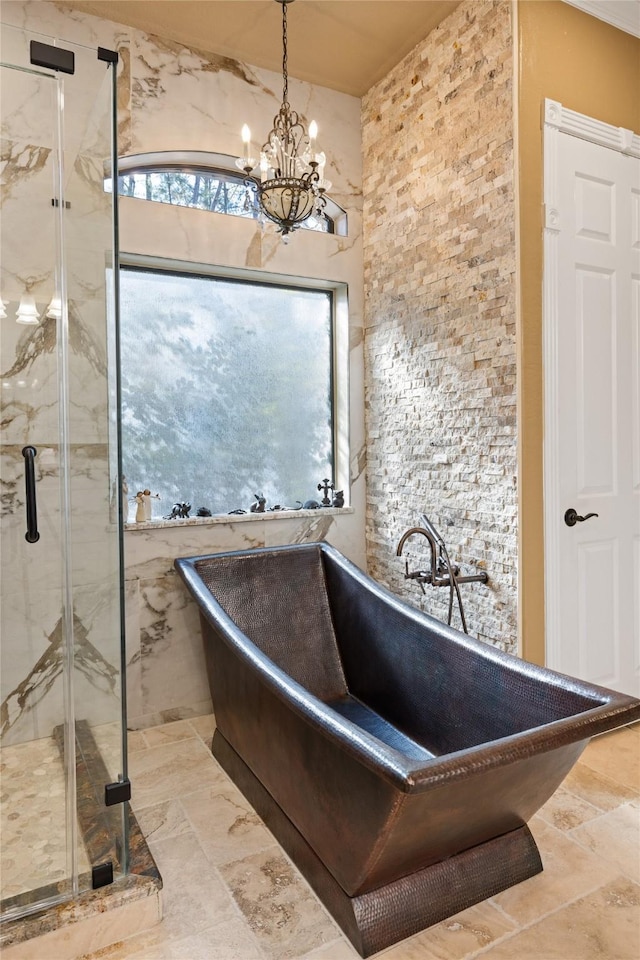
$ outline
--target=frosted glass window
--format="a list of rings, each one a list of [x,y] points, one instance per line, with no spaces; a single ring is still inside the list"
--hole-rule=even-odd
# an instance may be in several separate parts
[[[203,506],[214,515],[249,508],[257,493],[265,496],[268,506],[296,507],[309,498],[318,498],[317,483],[333,476],[332,345],[332,292],[189,274],[124,267],[121,272],[121,337],[123,469],[131,496],[146,488],[162,498],[153,502],[153,517],[168,515],[174,503],[189,502],[192,516]]]

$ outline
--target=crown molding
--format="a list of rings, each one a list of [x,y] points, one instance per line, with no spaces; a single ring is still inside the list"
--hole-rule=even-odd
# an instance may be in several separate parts
[[[567,3],[623,31],[640,38],[640,0],[563,0]]]

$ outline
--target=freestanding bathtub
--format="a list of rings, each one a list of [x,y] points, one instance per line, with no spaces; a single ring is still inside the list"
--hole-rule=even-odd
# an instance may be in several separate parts
[[[331,546],[323,543],[178,559],[175,565],[199,605],[208,674],[217,724],[212,751],[311,884],[362,956],[367,956],[539,872],[543,866],[526,822],[557,788],[592,736],[640,718],[640,701],[539,668],[460,633],[410,607],[372,581]]]

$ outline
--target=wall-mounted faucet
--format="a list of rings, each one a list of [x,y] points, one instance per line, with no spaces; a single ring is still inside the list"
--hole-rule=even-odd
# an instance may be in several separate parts
[[[454,593],[456,593],[463,630],[468,633],[459,586],[461,584],[475,582],[487,583],[489,578],[485,571],[481,571],[477,574],[460,576],[460,568],[451,563],[444,541],[427,516],[423,514],[421,518],[423,525],[411,527],[402,534],[396,549],[396,555],[401,557],[406,541],[413,535],[420,534],[428,540],[430,547],[430,567],[427,571],[416,570],[410,571],[408,561],[405,561],[405,579],[413,580],[419,584],[424,595],[425,594],[424,583],[437,587],[450,587],[448,619],[447,624],[451,625]]]

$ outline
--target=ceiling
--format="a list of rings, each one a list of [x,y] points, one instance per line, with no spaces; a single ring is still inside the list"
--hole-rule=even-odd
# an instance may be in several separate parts
[[[460,0],[297,0],[288,4],[288,68],[290,76],[360,97],[459,5]],[[282,7],[273,0],[65,0],[56,4],[63,9],[73,8],[168,38],[204,51],[216,53],[277,72],[282,70]]]

